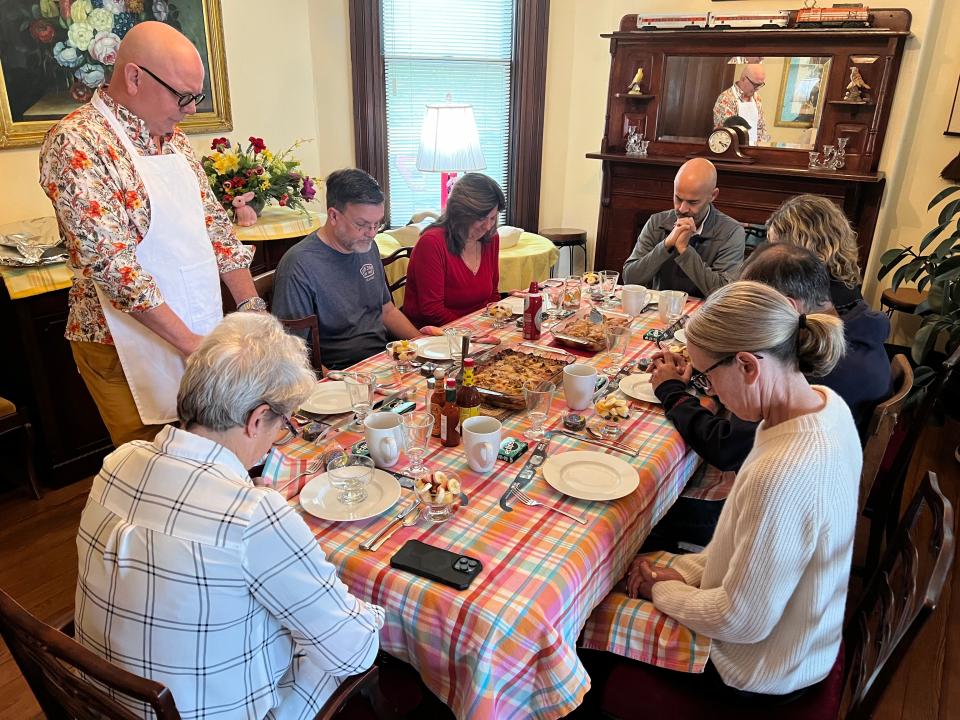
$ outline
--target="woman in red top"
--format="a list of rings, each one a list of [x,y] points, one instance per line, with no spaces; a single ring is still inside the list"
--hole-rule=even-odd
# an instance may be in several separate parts
[[[499,237],[496,231],[498,214],[505,209],[505,197],[497,183],[481,173],[467,173],[456,182],[449,196],[446,209],[437,222],[423,232],[413,250],[408,267],[403,312],[416,327],[429,325],[442,326],[479,309],[499,298]]]

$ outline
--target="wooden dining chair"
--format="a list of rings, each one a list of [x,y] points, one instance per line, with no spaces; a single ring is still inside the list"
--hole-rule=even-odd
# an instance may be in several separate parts
[[[269,270],[253,277],[254,285],[258,296],[264,300],[268,306],[272,306],[272,302],[274,290],[275,270]]]
[[[177,720],[181,717],[171,692],[162,684],[133,674],[108,662],[77,642],[67,634],[38,620],[6,593],[0,589],[0,633],[48,720],[114,720],[134,720],[138,717],[103,690],[101,684],[113,692],[150,706],[158,720]],[[377,664],[367,670],[346,678],[322,707],[314,720],[330,720],[339,713],[358,695],[363,695],[367,703],[358,706],[362,713],[368,704],[376,718],[393,718],[395,713],[380,693]],[[72,632],[72,620],[63,626]],[[95,679],[100,685],[90,682],[87,678]]]
[[[323,370],[319,338],[319,327],[316,315],[310,315],[303,318],[295,319],[279,319],[280,322],[288,332],[292,332],[303,336],[303,332],[307,331],[306,341],[310,351],[311,364],[319,380],[323,378]]]
[[[402,259],[409,259],[413,249],[409,247],[401,247],[382,260],[384,268]],[[407,276],[405,271],[403,275],[393,282],[387,284],[392,297],[395,292],[406,285]]]
[[[34,454],[34,436],[31,423],[25,409],[18,409],[14,403],[0,396],[0,436],[19,431],[23,433],[23,442],[18,445],[27,479],[35,498],[40,500],[41,490],[35,471],[33,458]],[[6,467],[10,467],[14,464],[8,462]]]
[[[719,694],[691,692],[690,675],[603,653],[583,656],[591,671],[592,694],[590,710],[601,711],[606,717],[624,720],[652,717],[651,707],[668,708],[670,720],[767,720],[833,720],[839,716],[853,720],[867,719],[911,642],[936,606],[954,559],[954,521],[952,507],[940,491],[935,474],[930,472],[920,485],[884,558],[857,607],[845,624],[840,653],[827,677],[790,702],[775,705],[735,698],[728,691]]]

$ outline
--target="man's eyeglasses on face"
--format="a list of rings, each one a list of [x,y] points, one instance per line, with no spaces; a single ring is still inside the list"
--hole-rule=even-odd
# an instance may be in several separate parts
[[[337,212],[350,222],[354,227],[358,231],[365,234],[373,233],[375,234],[380,232],[386,227],[385,223],[376,223],[368,222],[358,223],[341,211],[337,210]]]
[[[192,103],[199,105],[205,98],[205,93],[199,93],[196,94],[178,91],[168,84],[147,68],[142,66],[137,66],[162,86],[173,94],[178,97],[178,104],[181,109],[185,108]]]
[[[711,393],[713,388],[712,384],[708,376],[711,371],[728,362],[736,357],[736,353],[724,356],[708,368],[702,371],[695,372],[691,375],[690,382],[697,389],[704,393]],[[753,354],[758,359],[762,359],[763,355]]]
[[[758,90],[765,86],[765,82],[758,83],[754,81],[749,77],[745,75],[745,79],[753,86],[754,90]]]

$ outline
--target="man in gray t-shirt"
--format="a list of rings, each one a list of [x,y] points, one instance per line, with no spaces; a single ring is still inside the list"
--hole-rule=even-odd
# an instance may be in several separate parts
[[[374,238],[383,218],[383,194],[375,180],[360,169],[334,171],[326,180],[328,214],[326,224],[294,246],[283,256],[276,270],[272,312],[281,319],[294,319],[316,314],[318,321],[322,362],[328,369],[343,369],[383,350],[389,336],[407,339],[417,336],[418,331],[392,302]]]

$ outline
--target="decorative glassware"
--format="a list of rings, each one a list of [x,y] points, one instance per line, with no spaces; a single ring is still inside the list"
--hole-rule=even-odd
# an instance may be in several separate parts
[[[550,279],[543,283],[548,301],[548,307],[544,314],[556,318],[561,312],[565,288],[565,282],[561,279]]]
[[[604,270],[600,272],[601,280],[601,292],[604,298],[603,303],[603,307],[611,308],[617,305],[616,292],[617,282],[619,278],[619,271]]]
[[[615,393],[605,396],[596,402],[595,409],[598,417],[602,422],[600,433],[604,436],[612,439],[618,437],[622,432],[620,423],[629,416],[629,406],[626,400]]]
[[[494,329],[501,329],[506,326],[513,315],[513,313],[509,306],[498,302],[488,304],[486,311],[486,315],[492,319]]]
[[[530,427],[524,433],[525,437],[532,440],[540,440],[545,436],[544,426],[548,417],[556,388],[554,384],[532,380],[524,383],[523,390]]]
[[[809,158],[809,162],[808,167],[812,169],[816,169],[820,167],[820,152],[814,151],[808,152]]]
[[[430,521],[436,523],[443,522],[451,518],[461,504],[460,481],[455,474],[442,471],[434,474],[434,481],[416,482],[416,493],[425,508],[424,516]],[[442,476],[442,481],[438,483],[436,479],[437,474]]]
[[[587,292],[594,301],[599,301],[601,294],[601,277],[599,272],[589,271],[581,275],[582,292]]]
[[[401,425],[403,429],[405,450],[411,464],[404,469],[404,473],[416,479],[426,476],[429,472],[423,462],[427,450],[427,446],[434,424],[434,419],[430,412],[423,411],[414,411],[401,415]]]
[[[411,365],[417,356],[417,348],[413,343],[408,340],[400,340],[391,342],[386,345],[387,354],[396,362],[397,370],[401,376],[410,371]]]
[[[620,368],[626,350],[629,345],[632,334],[631,330],[628,326],[620,324],[607,324],[604,328],[604,334],[607,346],[607,356],[608,364],[604,369],[604,373],[611,377],[617,374]]]
[[[362,372],[351,372],[342,374],[354,414],[354,420],[349,427],[354,430],[362,431],[365,418],[372,408],[374,397],[376,378],[375,374]]]
[[[357,504],[367,498],[366,485],[371,481],[375,467],[374,461],[370,457],[346,453],[337,455],[327,463],[327,470],[331,486],[341,491],[337,497],[339,502],[346,505]]]
[[[578,277],[570,277],[565,280],[565,289],[563,303],[563,307],[566,309],[578,310],[581,303],[581,279]]]
[[[648,157],[648,148],[651,140],[644,139],[639,140],[639,148],[638,157]]]

